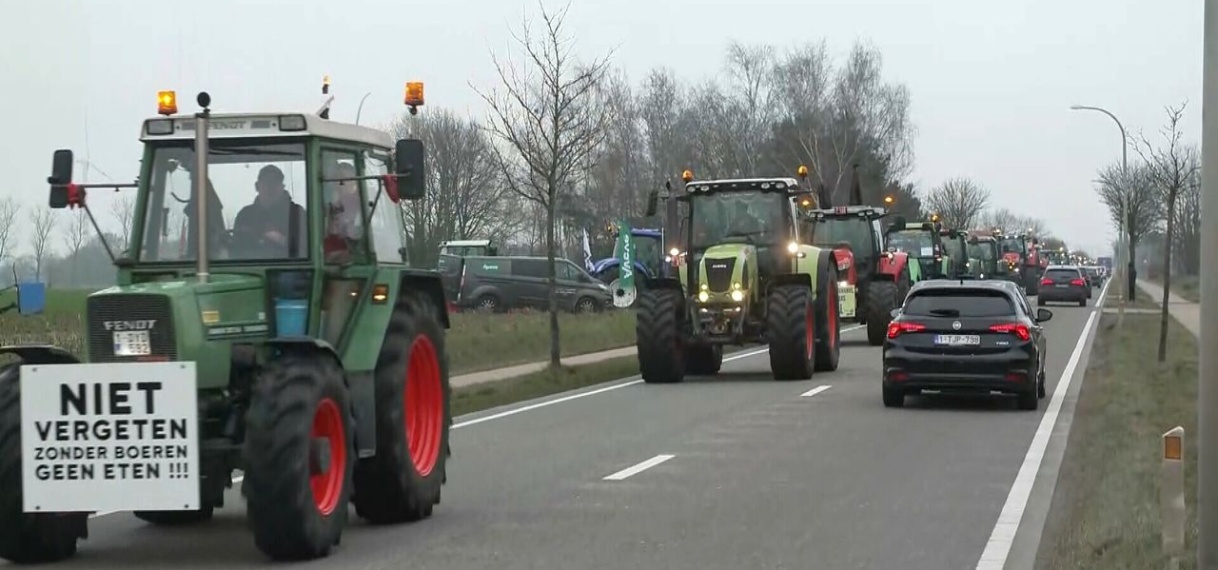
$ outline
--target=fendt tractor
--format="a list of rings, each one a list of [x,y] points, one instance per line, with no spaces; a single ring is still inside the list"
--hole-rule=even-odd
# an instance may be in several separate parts
[[[937,214],[932,214],[930,221],[918,222],[908,222],[905,218],[898,216],[885,229],[885,238],[889,251],[906,253],[918,265],[921,279],[943,279],[953,274],[953,265],[951,257],[947,254],[942,235],[943,227]]]
[[[967,240],[969,253],[969,257],[975,259],[979,266],[977,274],[980,279],[1002,280],[1007,278],[1008,273],[1000,268],[998,243],[994,236],[983,230],[973,230],[968,232]]]
[[[695,181],[691,171],[685,171],[681,193],[667,183],[665,227],[682,228],[687,251],[675,256],[680,264],[676,276],[648,279],[636,303],[637,348],[642,380],[649,383],[681,382],[687,373],[705,375],[720,371],[723,345],[768,344],[772,374],[778,380],[809,379],[815,371],[837,370],[840,353],[840,324],[837,295],[839,264],[835,251],[810,245],[798,222],[795,201],[811,194],[794,177]],[[659,194],[653,190],[648,201],[648,215],[655,215]],[[800,167],[800,178],[806,178],[807,169]]]
[[[953,279],[966,276],[976,278],[980,278],[981,263],[980,259],[975,259],[971,256],[966,232],[953,229],[940,229],[940,235],[946,255],[950,263],[946,276]]]
[[[83,320],[84,355],[53,346],[6,346],[0,350],[21,360],[0,370],[0,557],[16,563],[50,562],[74,556],[91,512],[121,510],[156,525],[204,522],[220,507],[238,469],[254,544],[274,560],[304,560],[328,555],[348,524],[348,502],[359,517],[376,524],[424,520],[440,501],[449,454],[450,394],[445,339],[449,323],[438,273],[410,268],[403,262],[400,200],[418,200],[425,194],[424,147],[419,139],[394,140],[384,131],[329,120],[329,100],[318,113],[212,114],[208,93],[198,94],[199,113],[179,114],[173,91],[158,93],[159,115],[142,124],[143,155],[137,183],[100,185],[73,183],[73,151],[55,150],[50,185],[50,207],[87,209],[86,189],[134,187],[137,198],[129,248],[115,259],[118,285],[89,295]],[[423,101],[421,83],[408,83],[406,104],[413,116]],[[54,462],[57,453],[74,453],[75,463]]]
[[[1044,269],[1039,251],[1039,241],[1030,230],[1025,234],[1006,234],[999,236],[998,241],[1003,263],[1007,265],[1007,270],[1018,275],[1017,282],[1021,283],[1027,295],[1033,296],[1038,293],[1040,279]]]
[[[875,346],[883,344],[887,334],[887,328],[892,319],[891,311],[901,305],[911,286],[922,279],[921,267],[917,263],[910,264],[908,253],[889,251],[885,243],[885,234],[881,222],[890,215],[884,208],[864,205],[856,176],[851,193],[851,205],[802,209],[801,220],[808,225],[807,231],[814,245],[834,249],[842,269],[839,296],[840,315],[842,319],[866,325],[869,344]],[[802,199],[800,205],[812,205],[812,200]]]

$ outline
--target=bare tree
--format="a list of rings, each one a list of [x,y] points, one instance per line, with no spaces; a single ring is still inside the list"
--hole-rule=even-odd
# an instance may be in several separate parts
[[[69,223],[67,233],[62,236],[69,255],[68,260],[70,267],[70,280],[73,286],[76,284],[78,255],[81,249],[85,244],[89,235],[90,227],[88,218],[84,210],[72,210],[68,213],[72,217]]]
[[[1164,141],[1161,146],[1154,146],[1143,135],[1135,148],[1147,165],[1150,178],[1159,192],[1163,205],[1166,224],[1164,247],[1164,266],[1163,297],[1161,301],[1161,318],[1158,349],[1158,362],[1166,361],[1167,329],[1169,322],[1168,302],[1171,282],[1172,250],[1176,202],[1181,192],[1197,179],[1200,171],[1200,159],[1198,150],[1195,146],[1184,143],[1180,122],[1184,113],[1185,103],[1177,107],[1166,107],[1167,122],[1161,130]]]
[[[1137,259],[1136,253],[1138,246],[1144,238],[1157,229],[1162,218],[1162,202],[1152,179],[1149,166],[1143,162],[1139,161],[1127,166],[1127,171],[1122,171],[1120,164],[1111,164],[1100,170],[1097,182],[1097,192],[1108,209],[1113,222],[1125,228],[1125,236],[1128,240],[1128,256],[1131,261]],[[1132,299],[1134,294],[1132,289],[1130,295]]]
[[[611,117],[599,100],[600,88],[609,69],[609,55],[582,65],[573,55],[572,40],[565,35],[564,20],[570,5],[552,14],[541,4],[540,9],[544,28],[542,37],[532,36],[527,18],[520,33],[513,33],[513,38],[524,53],[524,61],[517,66],[509,56],[505,61],[492,54],[502,86],[490,92],[476,90],[491,109],[491,119],[486,128],[501,145],[492,145],[496,163],[510,191],[545,208],[551,343],[550,365],[561,366],[561,359],[555,269],[556,239],[556,213],[560,193],[569,189],[587,162],[588,156],[604,139]]]
[[[1176,204],[1175,227],[1176,236],[1174,247],[1173,259],[1178,259],[1177,267],[1186,275],[1199,275],[1201,260],[1201,196],[1200,171],[1189,183],[1181,193]]]
[[[33,253],[34,277],[35,281],[41,280],[43,262],[46,258],[47,250],[50,236],[56,225],[52,210],[44,208],[37,208],[32,219],[34,232],[30,239]]]
[[[990,200],[990,191],[967,177],[956,177],[948,180],[928,193],[923,200],[924,206],[932,212],[938,213],[945,224],[950,227],[965,229],[972,227],[980,218]]]
[[[118,222],[119,228],[118,234],[119,238],[120,251],[126,251],[130,244],[130,239],[134,214],[135,202],[133,197],[129,195],[123,194],[110,203],[111,212],[115,217]],[[230,223],[227,227],[232,227]]]
[[[0,263],[12,256],[16,238],[19,219],[18,217],[21,207],[19,202],[15,199],[11,197],[6,197],[0,200]]]

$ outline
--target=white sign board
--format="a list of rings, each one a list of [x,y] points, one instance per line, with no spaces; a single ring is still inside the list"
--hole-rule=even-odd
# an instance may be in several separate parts
[[[63,512],[155,510],[194,510],[200,508],[199,443],[197,414],[196,369],[194,361],[52,365],[25,365],[21,367],[21,392],[24,512]]]

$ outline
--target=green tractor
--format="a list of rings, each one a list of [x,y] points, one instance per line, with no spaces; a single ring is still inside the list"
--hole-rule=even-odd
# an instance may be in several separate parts
[[[980,234],[976,232],[969,232],[967,240],[969,256],[978,265],[974,268],[979,279],[1004,279],[1004,264],[1000,264],[999,255],[999,249],[997,241],[992,235]]]
[[[427,519],[440,501],[449,454],[450,394],[445,339],[449,323],[438,273],[410,268],[403,259],[401,200],[419,200],[425,194],[424,149],[420,140],[394,140],[385,131],[328,120],[328,103],[319,114],[212,114],[207,93],[197,96],[201,112],[179,115],[172,91],[159,94],[161,116],[143,121],[141,171],[135,184],[77,184],[72,181],[73,151],[56,150],[50,179],[50,207],[87,209],[85,191],[92,188],[136,188],[131,247],[116,259],[117,285],[88,296],[81,320],[85,354],[45,345],[5,346],[0,351],[20,360],[0,369],[0,557],[15,563],[49,562],[73,557],[93,512],[126,511],[155,526],[205,522],[223,505],[226,490],[240,481],[254,544],[274,560],[302,560],[328,556],[348,524],[348,503],[368,523],[385,524]],[[406,102],[414,115],[422,96]]]
[[[649,383],[680,383],[687,373],[705,375],[718,373],[723,360],[723,345],[768,344],[772,374],[779,380],[809,379],[815,371],[837,370],[840,353],[840,326],[838,302],[839,263],[834,250],[809,245],[810,237],[801,233],[795,200],[812,194],[794,178],[768,178],[696,181],[688,170],[684,173],[685,188],[678,192],[668,184],[666,226],[683,229],[687,250],[679,255],[677,276],[648,278],[637,303],[637,346],[642,380]],[[648,215],[655,215],[659,196],[654,191],[649,198]]]
[[[982,262],[980,258],[974,258],[970,249],[966,232],[952,229],[941,229],[940,234],[947,257],[950,261],[950,267],[946,275],[952,279],[964,276],[975,278],[980,278],[982,271]]]
[[[921,279],[942,279],[952,276],[954,272],[953,260],[948,253],[942,236],[943,228],[936,215],[932,215],[931,221],[922,222],[908,222],[902,217],[897,217],[885,230],[886,243],[890,251],[908,253],[909,257],[919,265],[919,274]]]

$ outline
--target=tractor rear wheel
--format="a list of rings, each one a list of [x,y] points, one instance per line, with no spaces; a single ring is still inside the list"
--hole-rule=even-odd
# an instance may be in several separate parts
[[[0,557],[16,564],[30,564],[58,562],[76,555],[78,539],[87,535],[87,513],[24,513],[20,397],[20,363],[13,363],[0,368]]]
[[[720,371],[723,360],[723,346],[716,344],[699,344],[687,346],[685,352],[687,373],[695,375],[714,375]]]
[[[446,462],[451,453],[448,437],[452,422],[450,406],[451,392],[443,329],[430,302],[422,295],[408,294],[399,301],[391,318],[375,371],[377,449],[375,457],[361,460],[356,466],[354,505],[359,516],[375,524],[383,524],[414,521],[429,517],[441,498],[441,487],[446,478]]]
[[[305,560],[326,556],[339,541],[346,525],[354,459],[352,405],[342,372],[332,355],[288,349],[272,361],[255,383],[247,419],[244,452],[245,477],[242,491],[246,498],[248,515],[257,547],[274,560]]]
[[[766,334],[768,339],[771,370],[776,380],[800,380],[812,378],[815,367],[815,305],[811,288],[804,284],[781,284],[772,287],[767,299],[766,320]]]
[[[821,253],[821,259],[819,263],[816,287],[817,293],[815,304],[816,315],[815,322],[816,338],[815,357],[816,371],[834,371],[838,369],[840,358],[840,316],[838,284],[839,272],[827,251]]]
[[[686,370],[685,344],[683,336],[684,310],[682,292],[678,289],[649,289],[640,291],[636,303],[636,338],[641,378],[648,383],[675,383],[683,381]]]
[[[867,316],[867,333],[868,341],[871,346],[879,346],[883,344],[887,334],[887,328],[892,319],[891,311],[898,306],[898,287],[896,282],[886,280],[882,277],[871,281],[867,285],[868,289]]]

